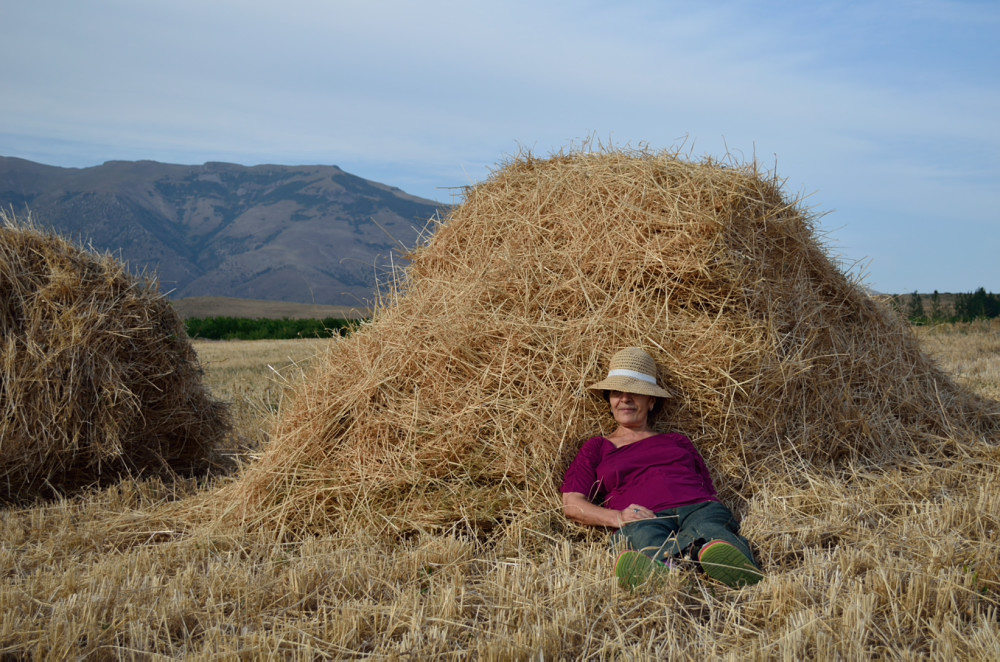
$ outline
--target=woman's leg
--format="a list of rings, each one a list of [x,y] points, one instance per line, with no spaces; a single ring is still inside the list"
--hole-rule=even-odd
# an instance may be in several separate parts
[[[656,560],[662,561],[668,556],[679,556],[679,549],[676,544],[675,539],[678,528],[678,518],[674,510],[659,512],[656,518],[628,523],[613,535],[612,542],[617,543],[625,542],[629,548],[640,552]]]
[[[682,545],[690,545],[692,558],[698,561],[702,570],[712,578],[734,588],[755,584],[764,577],[754,559],[747,540],[739,535],[739,526],[729,509],[717,502],[708,502],[679,509],[681,526],[678,539]]]
[[[679,530],[677,536],[677,545],[684,550],[691,549],[692,558],[697,560],[700,548],[709,542],[721,540],[735,547],[758,568],[747,540],[739,534],[739,525],[729,509],[720,502],[705,502],[677,509],[679,518]]]

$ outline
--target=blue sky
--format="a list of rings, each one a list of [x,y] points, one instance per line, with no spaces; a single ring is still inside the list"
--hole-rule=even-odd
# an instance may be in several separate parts
[[[755,158],[785,178],[788,195],[807,195],[832,253],[863,272],[866,284],[882,292],[1000,290],[1000,3],[993,1],[764,2],[554,1],[254,0],[8,0],[0,4],[0,153],[58,166],[86,167],[114,159],[149,159],[172,163],[329,164],[424,197],[452,203],[457,188],[478,182],[521,149],[542,157],[589,139],[622,147],[679,148],[694,157]]]

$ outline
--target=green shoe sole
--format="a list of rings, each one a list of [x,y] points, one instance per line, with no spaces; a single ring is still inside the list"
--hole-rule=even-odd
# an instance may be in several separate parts
[[[625,551],[619,555],[615,567],[615,572],[620,588],[632,590],[643,584],[656,574],[668,571],[666,566],[639,552],[633,551]]]
[[[756,584],[764,577],[761,572],[737,547],[722,541],[716,541],[710,543],[703,548],[699,556],[699,560],[704,571],[708,576],[730,587],[734,588]]]

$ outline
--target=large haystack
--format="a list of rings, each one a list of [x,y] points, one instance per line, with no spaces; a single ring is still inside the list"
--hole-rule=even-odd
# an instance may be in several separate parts
[[[0,231],[0,449],[0,500],[20,500],[63,493],[130,473],[190,472],[205,469],[213,446],[230,430],[225,406],[211,398],[201,382],[201,370],[181,322],[153,281],[134,278],[118,260],[85,251],[59,237],[17,224],[4,213]]]
[[[849,466],[878,467],[913,454],[945,454],[955,442],[998,430],[997,408],[958,388],[924,356],[906,324],[841,272],[818,241],[811,215],[781,193],[781,182],[751,166],[688,162],[670,154],[605,152],[516,159],[469,193],[426,244],[414,253],[397,297],[363,330],[335,343],[318,372],[303,385],[266,453],[230,495],[251,521],[284,534],[336,528],[351,520],[409,530],[471,524],[476,530],[558,512],[557,487],[566,463],[586,436],[613,425],[605,405],[584,391],[584,386],[603,377],[611,353],[626,345],[641,345],[655,355],[677,400],[666,409],[660,426],[691,435],[713,469],[724,496],[735,506],[772,472],[837,471]]]

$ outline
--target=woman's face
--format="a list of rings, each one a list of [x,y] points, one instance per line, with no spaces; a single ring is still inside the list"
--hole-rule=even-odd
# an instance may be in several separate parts
[[[609,396],[609,401],[615,421],[621,426],[631,428],[646,426],[648,417],[656,402],[656,398],[653,396],[615,391],[610,391]]]

